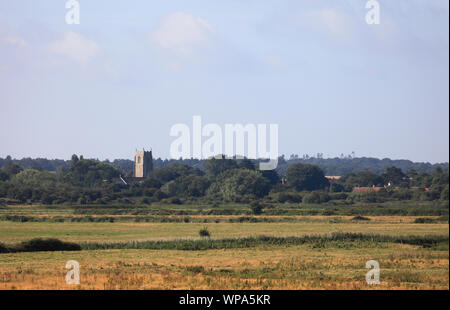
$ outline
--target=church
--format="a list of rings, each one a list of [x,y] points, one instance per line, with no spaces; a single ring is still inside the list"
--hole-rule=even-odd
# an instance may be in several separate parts
[[[146,151],[143,147],[142,151],[140,151],[136,150],[135,156],[134,177],[137,178],[146,178],[148,175],[153,169],[153,165],[152,150]]]

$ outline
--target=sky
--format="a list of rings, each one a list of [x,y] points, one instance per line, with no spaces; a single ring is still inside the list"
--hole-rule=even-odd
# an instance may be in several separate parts
[[[358,157],[392,158],[434,163],[449,161],[449,1],[445,0],[380,0],[380,24],[366,24],[366,0],[244,0],[136,1],[80,0],[80,24],[66,24],[65,0],[0,0],[0,157],[39,157],[69,159],[73,153],[99,159],[133,158],[136,149],[152,148],[154,157],[168,158],[174,137],[169,136],[171,126],[182,122],[192,128],[193,115],[201,116],[203,124],[214,123],[224,128],[225,124],[278,124],[278,152],[286,156],[323,153],[324,158],[353,153]]]

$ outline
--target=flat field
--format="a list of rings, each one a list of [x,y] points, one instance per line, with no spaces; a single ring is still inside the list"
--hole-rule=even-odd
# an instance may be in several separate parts
[[[114,220],[100,222],[90,219],[86,221],[75,221],[71,218],[86,216],[67,212],[44,213],[45,208],[32,209],[20,208],[3,210],[1,215],[13,217],[0,222],[0,242],[8,245],[36,238],[55,238],[80,244],[84,250],[78,251],[0,253],[0,289],[449,289],[449,249],[448,244],[449,228],[448,221],[439,216],[365,216],[359,219],[352,216],[292,215],[288,216],[270,215],[216,215],[190,214],[187,220],[186,215],[156,216],[145,222],[136,221],[137,215],[123,214],[105,214]],[[264,236],[288,237],[293,236],[325,236],[335,233],[359,233],[365,236],[360,240],[338,240],[326,242],[286,243],[244,243],[237,246],[230,245],[223,248],[177,250],[173,249],[129,248],[103,249],[95,248],[87,250],[85,245],[90,243],[103,244],[117,243],[124,244],[145,240],[172,242],[183,240],[205,241],[199,234],[199,230],[206,227],[211,234],[210,241]],[[81,264],[80,285],[69,285],[65,283],[65,265],[68,260],[76,260]],[[368,260],[377,260],[380,265],[380,284],[369,286],[365,280],[366,270],[365,265]],[[382,235],[391,238],[384,240],[372,240],[369,235]],[[395,237],[413,237],[415,241],[401,242]],[[17,220],[17,216],[29,216],[25,222]],[[439,240],[433,243],[421,243],[421,240]]]

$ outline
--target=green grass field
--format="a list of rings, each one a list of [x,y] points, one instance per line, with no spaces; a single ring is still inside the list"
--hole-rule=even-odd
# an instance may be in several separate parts
[[[62,223],[40,222],[21,223],[11,222],[0,222],[0,233],[2,242],[9,243],[40,237],[45,238],[56,238],[67,241],[82,242],[94,241],[101,242],[109,242],[139,240],[162,240],[186,238],[199,238],[198,232],[202,227],[207,227],[213,238],[243,237],[264,235],[277,236],[298,236],[312,234],[324,234],[338,232],[363,233],[396,235],[448,235],[448,224],[436,224],[390,223],[389,220],[383,221],[379,218],[375,218],[369,223],[331,223],[327,222],[269,223],[146,223],[123,222],[111,223]]]

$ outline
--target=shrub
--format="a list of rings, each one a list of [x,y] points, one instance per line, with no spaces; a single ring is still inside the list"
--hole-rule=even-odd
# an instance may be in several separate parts
[[[191,273],[197,274],[205,272],[205,270],[203,266],[186,266],[185,269],[186,272]]]
[[[151,249],[160,250],[165,249],[199,251],[197,250],[218,249],[245,248],[254,247],[260,245],[292,245],[309,244],[314,247],[325,247],[327,244],[342,247],[346,243],[354,243],[368,242],[372,243],[385,242],[408,244],[421,246],[425,248],[436,246],[442,243],[448,243],[449,239],[448,235],[396,236],[371,234],[351,233],[333,233],[325,235],[310,235],[285,237],[263,236],[206,240],[177,240],[155,241],[134,241],[122,243],[87,243],[83,244],[83,249],[88,250],[113,249]]]
[[[10,252],[8,248],[4,245],[1,243],[0,244],[0,253],[8,253]]]
[[[301,203],[302,201],[302,197],[300,194],[296,193],[295,193],[282,192],[278,194],[278,201],[282,203],[288,202],[293,203]]]
[[[254,215],[258,215],[262,214],[264,206],[258,201],[252,201],[250,204],[251,209]]]
[[[170,201],[170,203],[178,205],[181,205],[182,203],[182,201],[178,198],[171,198]]]
[[[162,190],[157,190],[154,194],[154,197],[158,200],[160,200],[168,197],[167,196],[164,192],[160,191]]]
[[[370,221],[370,218],[369,218],[362,216],[359,215],[354,217],[353,216],[352,220],[361,221]]]
[[[436,223],[437,221],[436,219],[430,218],[416,218],[414,221],[414,223],[422,223],[420,224],[427,223]]]
[[[205,228],[200,229],[199,233],[200,237],[210,237],[210,233],[208,229],[206,228],[208,227],[203,227]]]
[[[330,201],[331,200],[343,200],[347,199],[348,195],[347,193],[340,192],[338,193],[333,193],[329,194]]]
[[[321,192],[320,192],[315,191],[308,194],[303,198],[303,202],[312,204],[316,203],[317,204],[323,203],[329,201],[329,197],[328,194]]]
[[[77,251],[81,250],[81,246],[75,243],[66,242],[56,239],[51,238],[47,239],[36,238],[28,241],[23,241],[14,247],[13,251],[22,252],[48,251]]]

